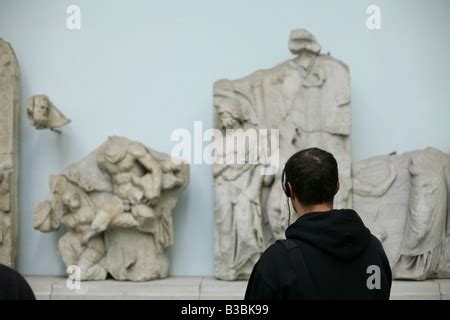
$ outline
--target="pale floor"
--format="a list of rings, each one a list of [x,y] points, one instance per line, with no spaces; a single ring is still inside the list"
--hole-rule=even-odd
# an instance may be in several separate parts
[[[81,282],[81,289],[68,289],[65,277],[27,276],[26,278],[35,293],[37,299],[47,300],[76,299],[112,299],[116,300],[133,299],[145,300],[162,299],[211,300],[217,299],[230,300],[243,300],[247,281],[226,282],[207,277],[176,277],[146,282],[121,282],[112,280]],[[394,281],[391,293],[391,299],[397,300],[402,299],[450,300],[450,279],[445,280],[430,280],[418,282],[414,281]]]

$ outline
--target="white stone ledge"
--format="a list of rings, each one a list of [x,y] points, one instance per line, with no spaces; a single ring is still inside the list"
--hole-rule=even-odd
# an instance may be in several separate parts
[[[222,281],[209,277],[176,277],[146,282],[122,282],[113,280],[82,282],[81,289],[71,290],[67,288],[66,279],[61,277],[28,276],[26,277],[38,300],[61,300],[65,299],[74,300],[125,300],[129,299],[140,300],[158,300],[162,299],[173,300],[214,300],[218,299],[225,300],[242,300],[244,297],[247,281]],[[426,281],[394,281],[391,292],[391,300],[439,300],[443,299],[450,300],[450,280],[428,280]]]
[[[450,300],[450,279],[445,279],[447,280],[441,280],[439,281],[440,285],[440,290],[442,298],[442,300]]]
[[[426,281],[393,281],[391,292],[391,300],[441,300],[442,296],[440,288],[440,281],[444,280],[428,280]]]

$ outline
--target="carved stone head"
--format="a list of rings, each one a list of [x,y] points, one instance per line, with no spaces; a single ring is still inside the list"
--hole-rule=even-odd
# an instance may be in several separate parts
[[[238,100],[235,98],[233,89],[230,85],[228,81],[218,81],[215,86],[214,99],[214,105],[218,118],[220,128],[225,129],[233,129],[240,126],[244,120],[244,116],[240,107]]]
[[[220,126],[224,129],[233,129],[237,127],[239,127],[242,122],[242,117],[241,113],[239,109],[235,104],[231,103],[226,106],[219,107],[217,112],[219,116]]]
[[[52,103],[46,95],[36,95],[31,97],[28,101],[27,108],[27,115],[30,120],[32,125],[37,129],[42,129],[55,128],[63,126],[71,122],[71,120],[66,118]]]
[[[318,54],[321,49],[320,45],[313,34],[308,31],[304,29],[296,29],[291,32],[289,43],[289,48],[291,53],[299,55],[303,52],[308,52]]]

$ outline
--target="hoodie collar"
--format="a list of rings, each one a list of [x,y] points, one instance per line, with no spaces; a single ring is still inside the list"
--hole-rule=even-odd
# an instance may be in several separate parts
[[[339,210],[335,209],[334,210],[323,212],[311,212],[304,215],[297,219],[286,231],[286,238],[302,240],[334,257],[344,260],[351,260],[359,256],[367,246],[370,238],[370,231],[366,228],[361,219],[355,211],[350,209],[343,209]]]

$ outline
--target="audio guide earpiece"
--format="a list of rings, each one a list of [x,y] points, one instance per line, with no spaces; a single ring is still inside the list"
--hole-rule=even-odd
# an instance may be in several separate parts
[[[289,227],[290,223],[290,218],[291,216],[290,211],[289,198],[291,198],[291,189],[289,184],[286,180],[286,174],[285,169],[284,167],[282,174],[282,178],[281,180],[283,192],[284,192],[287,198],[288,214],[288,223],[287,227]]]
[[[284,167],[282,174],[282,188],[286,196],[289,198],[291,197],[291,191],[289,185],[289,184],[286,180],[286,174],[285,169]]]

